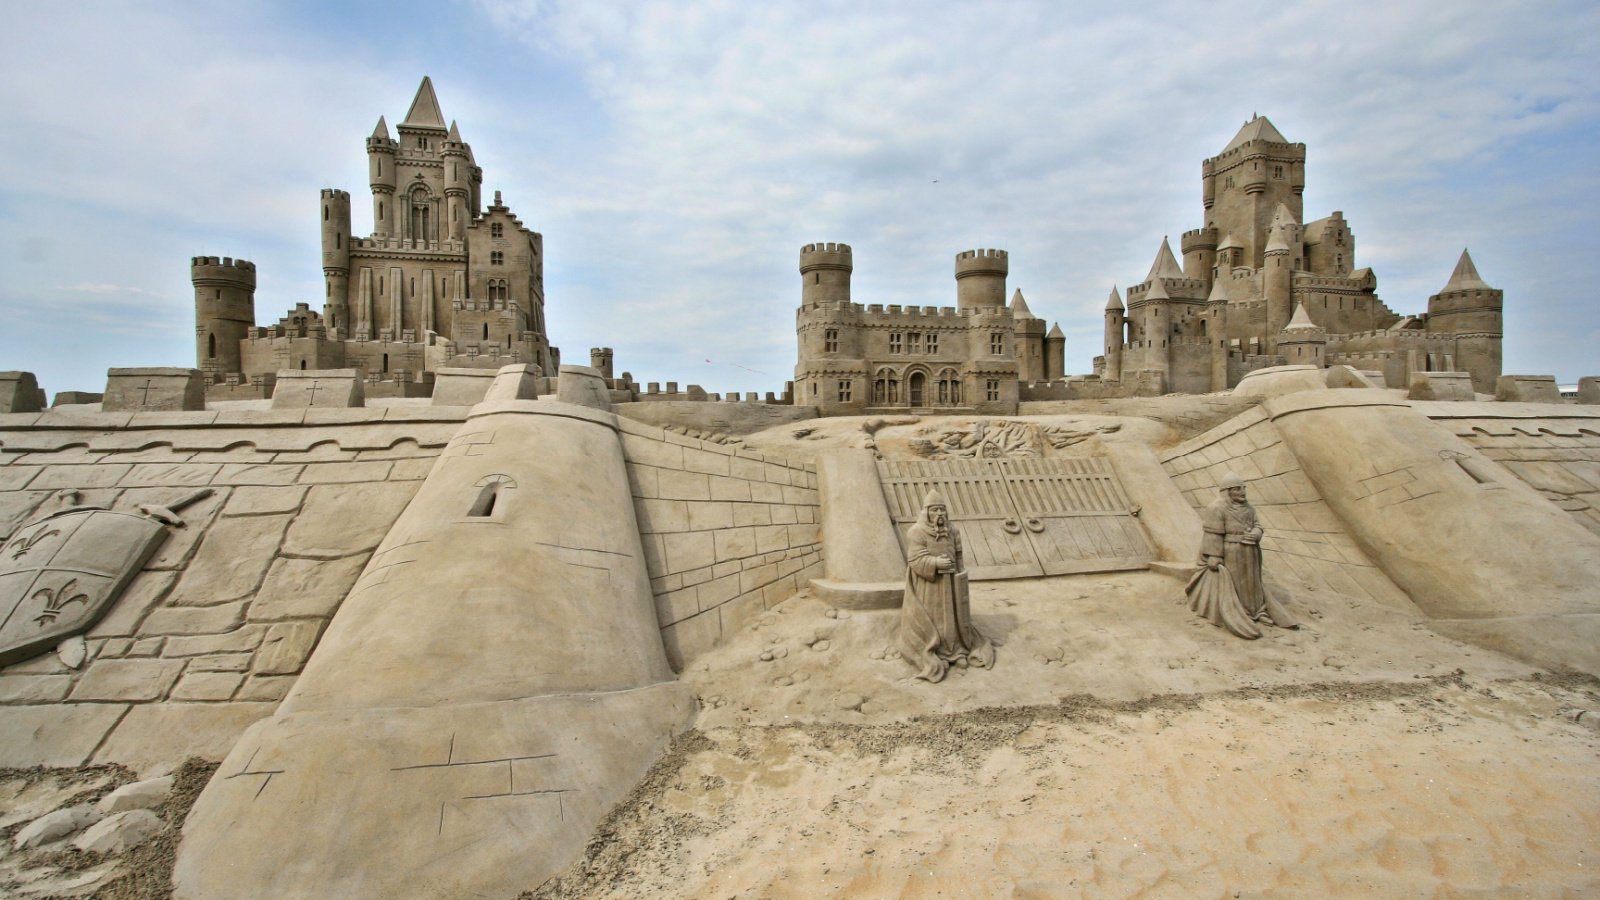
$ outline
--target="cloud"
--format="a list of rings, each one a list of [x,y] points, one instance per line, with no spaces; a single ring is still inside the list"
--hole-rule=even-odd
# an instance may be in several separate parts
[[[17,7],[0,37],[0,79],[30,88],[0,97],[7,162],[0,170],[0,251],[9,261],[0,309],[35,308],[60,285],[118,285],[93,319],[148,301],[154,322],[188,317],[186,257],[200,252],[246,256],[259,264],[258,320],[322,295],[313,210],[317,187],[351,189],[359,228],[366,227],[364,137],[380,112],[396,121],[422,73],[432,74],[447,118],[458,118],[492,189],[547,240],[547,319],[569,362],[604,344],[641,380],[697,380],[715,360],[708,389],[777,390],[793,363],[798,246],[821,239],[855,246],[854,294],[862,303],[953,304],[952,256],[969,247],[1003,247],[1034,312],[1062,322],[1071,372],[1088,371],[1107,289],[1140,278],[1162,237],[1202,225],[1196,169],[1255,111],[1309,147],[1308,217],[1343,209],[1391,307],[1414,313],[1443,282],[1464,243],[1508,300],[1507,367],[1593,366],[1579,347],[1546,345],[1534,322],[1559,319],[1592,332],[1597,312],[1567,287],[1600,277],[1590,252],[1600,185],[1591,170],[1600,117],[1600,8],[1573,1],[1529,9],[1477,3],[1443,7],[1313,0],[1300,4],[1075,4],[617,3],[557,0],[482,0],[470,6],[406,5],[390,20],[319,7],[241,7],[222,17],[202,5]],[[66,368],[16,330],[0,338],[8,365]],[[109,336],[77,366],[115,358],[120,338]],[[184,365],[187,336],[162,343]],[[98,325],[84,328],[80,343],[100,342]]]

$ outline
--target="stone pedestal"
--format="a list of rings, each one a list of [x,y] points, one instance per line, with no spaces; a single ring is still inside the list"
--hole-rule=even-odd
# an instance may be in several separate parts
[[[108,381],[102,404],[103,411],[182,411],[203,410],[205,406],[205,386],[203,374],[199,369],[154,367],[150,368],[115,368],[108,370]]]

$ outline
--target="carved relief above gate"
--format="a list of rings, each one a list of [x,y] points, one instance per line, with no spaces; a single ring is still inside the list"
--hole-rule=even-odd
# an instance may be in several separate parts
[[[1138,507],[1130,503],[1107,460],[1100,458],[1032,458],[1012,459],[879,460],[879,476],[902,543],[905,528],[917,518],[926,491],[937,488],[948,500],[951,519],[961,528],[969,570],[974,580],[981,580],[1146,568],[1153,554],[1137,519]]]

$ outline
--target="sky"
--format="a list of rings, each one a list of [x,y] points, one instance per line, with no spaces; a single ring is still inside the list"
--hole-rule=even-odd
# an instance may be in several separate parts
[[[298,301],[320,308],[319,189],[350,190],[357,234],[371,233],[364,141],[380,115],[401,120],[424,74],[473,149],[486,183],[546,243],[546,323],[566,362],[587,364],[589,347],[608,346],[635,380],[700,384],[709,391],[779,391],[794,372],[799,247],[820,240],[853,245],[855,302],[954,306],[953,257],[967,248],[1002,248],[1032,311],[1064,329],[1067,373],[1091,372],[1108,290],[1141,281],[1163,239],[1202,225],[1199,170],[1257,112],[1307,149],[1306,219],[1343,211],[1384,301],[1400,314],[1422,312],[1468,247],[1484,280],[1505,291],[1504,372],[1576,378],[1600,372],[1600,4],[1327,0],[1286,3],[605,2],[601,0],[214,3],[81,1],[71,4],[6,4],[0,59],[0,368],[33,371],[46,391],[102,391],[107,367],[195,365],[190,256],[250,258],[258,266],[257,322],[273,323]]]

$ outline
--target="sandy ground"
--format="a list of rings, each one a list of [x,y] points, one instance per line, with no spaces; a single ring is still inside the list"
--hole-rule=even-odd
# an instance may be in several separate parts
[[[57,898],[96,898],[100,900],[138,900],[171,897],[171,874],[183,819],[218,765],[198,759],[190,759],[174,773],[176,783],[167,799],[153,810],[167,824],[154,837],[122,854],[85,853],[70,846],[72,836],[27,852],[14,849],[13,838],[27,823],[52,810],[94,802],[118,787],[136,780],[133,771],[118,765],[89,766],[75,769],[0,769],[0,896],[53,900]]]
[[[1193,618],[1181,601],[1181,584],[1158,574],[1135,573],[976,584],[973,603],[977,624],[1002,643],[994,670],[955,670],[942,685],[920,683],[892,652],[896,611],[839,613],[802,594],[775,608],[684,673],[703,703],[696,725],[598,833],[583,864],[525,896],[816,897],[1600,896],[1600,734],[1571,719],[1573,709],[1600,710],[1600,685],[1584,677],[1554,675],[1438,636],[1407,613],[1330,594],[1294,598],[1306,626],[1246,643]]]

